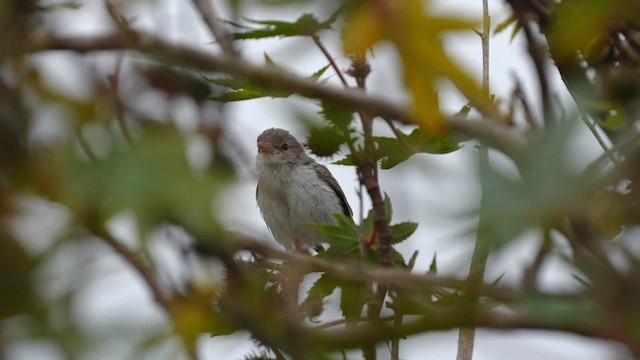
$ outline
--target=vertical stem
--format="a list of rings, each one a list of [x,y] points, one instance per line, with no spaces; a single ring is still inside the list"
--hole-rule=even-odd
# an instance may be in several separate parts
[[[374,226],[377,232],[378,249],[382,266],[390,266],[392,261],[391,250],[392,238],[390,229],[387,219],[384,201],[378,180],[378,174],[375,144],[373,138],[373,118],[364,112],[359,112],[363,127],[364,145],[362,161],[358,165],[358,173],[360,182],[365,188],[371,200],[374,214]],[[369,284],[369,299],[367,305],[367,317],[369,321],[373,322],[379,319],[380,313],[389,287]],[[370,70],[364,53],[356,55],[352,60],[352,73],[359,88],[365,91],[365,82]],[[375,360],[377,356],[374,343],[363,347],[363,357],[367,360]]]
[[[486,264],[489,252],[489,246],[483,234],[482,218],[480,218],[475,246],[471,261],[468,279],[473,284],[482,283]],[[490,95],[489,58],[489,47],[491,23],[488,8],[488,0],[482,0],[483,8],[483,30],[481,35],[482,53],[482,84],[483,90],[488,97]],[[458,345],[458,350],[456,360],[471,360],[473,356],[476,328],[462,328],[459,330]],[[479,145],[479,160],[481,169],[488,165],[488,148],[483,145]],[[473,297],[468,299],[470,304],[475,305],[477,298]]]
[[[483,0],[483,29],[481,37],[482,51],[482,62],[483,66],[482,73],[482,86],[487,95],[489,95],[490,83],[489,64],[490,54],[489,49],[491,21],[488,9],[488,0]]]

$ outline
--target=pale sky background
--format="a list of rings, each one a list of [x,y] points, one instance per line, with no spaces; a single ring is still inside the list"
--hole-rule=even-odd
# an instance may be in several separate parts
[[[393,200],[395,221],[417,221],[420,225],[418,232],[398,247],[408,258],[415,249],[420,250],[416,271],[425,271],[436,252],[441,273],[465,275],[473,244],[466,232],[476,221],[468,213],[479,201],[476,176],[477,150],[469,143],[461,150],[449,155],[419,155],[394,169],[380,172],[380,184]],[[77,265],[92,270],[83,276],[95,277],[87,288],[81,289],[77,302],[78,316],[89,331],[99,334],[116,325],[129,327],[130,333],[150,331],[166,325],[166,321],[144,285],[134,272],[105,246],[90,267],[62,258],[42,277],[51,280],[47,291],[60,291],[60,278],[77,275]],[[271,237],[259,214],[254,198],[256,181],[252,172],[256,138],[265,128],[284,127],[302,140],[306,134],[294,120],[297,113],[315,114],[319,108],[313,103],[294,97],[286,100],[263,99],[231,104],[226,107],[229,133],[251,157],[238,182],[217,205],[228,228],[267,239]],[[492,331],[479,329],[474,360],[596,360],[625,358],[617,344],[556,332],[530,331]],[[171,40],[207,49],[219,49],[207,43],[212,39],[188,0],[165,0],[146,7],[142,1],[127,13],[135,16],[134,25],[156,32]],[[534,100],[537,96],[529,62],[523,57],[524,47],[520,36],[510,43],[510,30],[491,38],[491,89],[499,98],[508,100],[516,76],[522,82],[528,97]],[[265,50],[275,62],[306,75],[327,64],[326,60],[309,39],[293,39],[240,42],[242,55],[253,62],[262,63]],[[18,228],[32,252],[41,251],[68,217],[64,209],[46,204],[36,199],[27,199],[25,203],[32,215],[22,219]],[[102,33],[110,29],[101,0],[88,0],[80,10],[61,10],[51,17],[49,26],[61,35],[76,35]],[[376,47],[368,85],[370,93],[396,101],[402,101],[406,95],[401,90],[397,58],[389,45]],[[431,359],[455,359],[457,331],[452,330],[411,337],[402,343],[401,358],[406,360]],[[74,66],[69,54],[47,54],[35,56],[36,63],[48,72],[46,80],[73,96],[83,97],[83,70]],[[491,258],[486,278],[492,280],[504,273],[504,283],[519,281],[522,266],[537,246],[536,238],[526,233],[523,240],[504,253]],[[200,350],[201,359],[242,359],[252,345],[245,332],[229,336],[212,338],[202,335]],[[481,50],[479,37],[470,32],[449,35],[445,40],[448,53],[479,79],[481,72]],[[321,20],[333,11],[333,7],[303,9],[300,5],[281,8],[249,5],[244,14],[247,18],[293,20],[305,12],[315,12]],[[65,358],[43,340],[11,349],[9,360],[35,359],[54,360]],[[542,277],[544,289],[565,289],[577,286],[560,260],[553,260],[545,267]],[[481,19],[481,0],[433,0],[432,5],[444,14],[468,14],[469,18]],[[571,142],[577,169],[599,155],[601,151],[591,136],[584,130]],[[356,173],[352,167],[328,165],[341,184],[356,215],[359,210]],[[179,279],[182,270],[179,261],[172,253],[172,245],[164,242],[160,233],[156,253],[171,278]],[[125,359],[127,349],[112,336],[101,342],[90,359]],[[126,213],[114,220],[116,232],[130,239],[136,223]],[[446,85],[441,103],[446,111],[455,112],[464,104]],[[492,20],[495,25],[507,17],[506,5],[499,1],[489,1]],[[333,54],[341,54],[334,34],[324,32],[321,38]],[[554,72],[554,89],[563,103],[571,104],[559,78]],[[194,113],[186,106],[174,116],[188,128]],[[166,344],[162,353],[148,359],[172,358],[177,344]],[[64,131],[41,126],[42,139],[64,135]],[[510,164],[498,154],[492,154],[492,161],[509,172]],[[94,63],[106,66],[113,63],[113,56],[93,56]],[[389,134],[386,124],[378,122],[375,130],[381,134]],[[348,59],[337,57],[341,68],[348,68]],[[388,351],[381,345],[379,359],[388,358]],[[56,124],[55,112],[42,117]],[[216,5],[224,12],[224,2],[216,1]],[[338,86],[335,75],[328,81]],[[349,358],[358,359],[360,355],[355,353]],[[332,160],[320,159],[325,164]]]

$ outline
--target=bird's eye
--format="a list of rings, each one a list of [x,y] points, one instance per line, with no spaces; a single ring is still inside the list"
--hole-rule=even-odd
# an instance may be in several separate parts
[[[289,147],[288,143],[284,143],[281,145],[281,149],[284,151],[286,151],[290,148]]]

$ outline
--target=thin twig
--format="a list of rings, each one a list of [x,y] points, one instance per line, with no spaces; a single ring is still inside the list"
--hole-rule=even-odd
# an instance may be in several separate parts
[[[91,162],[97,162],[98,160],[90,145],[82,133],[81,129],[76,130],[76,137],[80,146],[80,147],[84,153]]]
[[[391,119],[404,124],[418,124],[416,120],[404,104],[396,104],[383,99],[365,94],[361,91],[353,89],[342,89],[305,79],[283,70],[270,67],[261,67],[221,54],[217,55],[177,43],[173,43],[152,35],[137,31],[137,41],[125,40],[121,34],[94,37],[72,38],[61,38],[46,36],[31,40],[26,47],[31,52],[56,51],[72,51],[82,53],[101,51],[136,50],[144,54],[172,62],[176,65],[188,67],[206,72],[223,72],[235,76],[247,78],[269,90],[288,90],[309,98],[324,100],[346,108],[359,109],[372,116],[378,116]],[[468,119],[456,116],[449,116],[447,124],[451,130],[485,142],[510,156],[525,151],[527,147],[527,138],[522,131],[502,124],[497,121],[486,121],[479,119]]]
[[[215,8],[211,0],[192,0],[193,4],[198,10],[207,26],[220,45],[224,52],[231,56],[237,56],[238,54],[234,44],[232,36],[224,29],[217,17]]]
[[[533,261],[529,267],[525,270],[522,281],[522,286],[525,291],[532,292],[537,290],[537,284],[538,276],[547,257],[550,251],[552,246],[550,229],[546,228],[544,232],[541,245]]]
[[[487,260],[489,254],[487,240],[484,235],[484,232],[479,223],[474,251],[472,257],[469,272],[469,280],[475,283],[482,283]],[[488,97],[490,93],[490,69],[489,65],[491,24],[488,6],[488,0],[482,0],[483,16],[483,30],[481,34],[482,56],[482,68],[483,90]],[[473,357],[473,353],[476,331],[475,327],[463,327],[459,329],[458,342],[457,360],[471,360]],[[481,167],[489,166],[488,149],[485,145],[479,145],[479,162]],[[468,299],[470,303],[476,303],[478,298],[473,296]],[[483,205],[481,200],[481,209]],[[480,222],[483,222],[481,217]]]
[[[350,87],[346,79],[334,59],[321,41],[317,34],[314,34],[311,36],[314,42],[322,52],[329,62],[331,66],[334,70],[340,79],[345,88]]]
[[[545,47],[536,39],[531,25],[531,21],[526,16],[520,19],[521,24],[528,43],[528,51],[534,64],[538,81],[543,111],[543,118],[546,125],[550,125],[553,118],[552,107],[552,102],[549,83],[547,67],[547,52]]]
[[[119,94],[119,83],[123,60],[123,55],[118,59],[114,73],[108,76],[109,89],[112,101],[112,104],[115,109],[116,114],[115,115],[118,125],[125,140],[129,145],[133,144],[134,140],[132,136],[129,128],[126,122],[125,114],[124,110]]]

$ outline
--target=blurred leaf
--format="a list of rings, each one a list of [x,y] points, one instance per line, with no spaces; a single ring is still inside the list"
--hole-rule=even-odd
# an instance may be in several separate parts
[[[393,237],[393,244],[397,244],[405,240],[413,234],[416,230],[418,226],[418,223],[412,222],[404,222],[396,224],[390,226],[391,233]]]
[[[344,316],[348,318],[351,317],[358,317],[361,315],[362,309],[367,300],[367,294],[365,286],[362,284],[346,282],[341,285],[342,292],[340,308]]]
[[[444,135],[440,135],[430,134],[416,127],[410,134],[405,134],[400,131],[397,132],[404,138],[404,145],[397,138],[385,137],[373,137],[378,146],[375,154],[381,159],[381,169],[389,169],[408,159],[408,158],[417,153],[442,154],[449,153],[457,150],[461,147],[450,138]]]
[[[34,264],[22,246],[6,231],[5,227],[0,225],[0,294],[0,320],[32,310],[31,307],[35,305],[36,296],[33,292],[32,285],[32,268]]]
[[[472,109],[472,105],[469,103],[468,103],[461,107],[461,108],[457,113],[457,115],[459,115],[463,117],[463,118],[467,118],[466,117]]]
[[[207,233],[214,227],[211,209],[214,194],[229,174],[216,173],[214,177],[209,177],[204,174],[196,174],[188,165],[185,154],[185,139],[174,130],[149,132],[128,151],[114,151],[103,160],[94,162],[84,162],[79,160],[72,154],[68,154],[65,176],[68,178],[61,184],[66,187],[66,197],[62,200],[81,217],[100,216],[103,220],[124,209],[131,209],[135,211],[143,229],[155,223],[173,219]]]
[[[557,4],[554,10],[556,19],[549,28],[547,36],[555,60],[561,69],[574,61],[577,52],[587,53],[592,42],[606,32],[609,25],[615,21],[618,15],[629,13],[629,4],[623,0],[602,1],[598,0],[584,0],[580,1],[562,1]]]
[[[547,131],[518,162],[521,178],[512,178],[503,175],[487,164],[481,164],[482,204],[480,211],[481,220],[479,231],[486,231],[486,238],[492,240],[492,246],[501,247],[528,228],[556,222],[557,218],[572,208],[583,208],[582,194],[602,175],[589,172],[578,175],[573,174],[567,163],[567,145],[576,121],[558,121],[553,131]]]
[[[334,155],[340,151],[340,146],[345,143],[341,132],[333,126],[325,126],[323,127],[315,127],[311,129],[307,138],[306,144],[313,154],[322,157],[329,157]]]
[[[338,12],[335,12],[330,18],[323,22],[319,22],[313,14],[306,13],[301,16],[294,22],[290,22],[270,20],[256,20],[246,19],[247,21],[256,25],[261,25],[262,27],[251,29],[247,29],[246,31],[233,33],[233,37],[238,40],[259,39],[273,37],[306,36],[311,36],[322,30],[330,29],[332,24],[337,18]],[[239,26],[232,23],[234,25]]]
[[[594,305],[587,300],[580,298],[537,295],[533,294],[527,296],[524,300],[524,310],[531,314],[535,314],[536,318],[542,321],[559,326],[565,326],[569,323],[576,327],[580,327],[589,328],[605,320],[604,315]]]
[[[437,255],[435,252],[434,255],[432,259],[432,261],[429,268],[429,273],[432,274],[437,275],[438,271],[437,262]]]
[[[598,122],[604,129],[612,131],[617,131],[624,130],[627,126],[624,115],[622,111],[614,111],[612,112],[608,112],[606,117],[602,120]]]
[[[478,84],[465,72],[448,58],[441,44],[442,33],[454,30],[468,30],[473,28],[473,22],[463,20],[459,17],[444,17],[436,15],[419,0],[400,0],[386,3],[383,11],[377,2],[365,2],[351,8],[347,16],[342,34],[344,49],[347,54],[363,54],[381,40],[389,40],[396,48],[402,61],[404,81],[412,96],[412,109],[419,123],[431,133],[439,134],[443,132],[446,125],[440,114],[435,84],[441,77],[451,81],[466,97],[475,102],[492,106]]]
[[[514,41],[513,40],[518,33],[522,28],[522,27],[516,16],[513,14],[506,19],[497,25],[494,30],[494,35],[496,35],[502,32],[507,29],[507,28],[513,24],[515,24],[515,25],[511,33],[510,40],[510,41]]]
[[[312,74],[309,78],[310,79],[317,80],[325,73],[327,69],[329,69],[331,65],[329,64],[319,69]]]
[[[267,90],[258,85],[255,84],[244,78],[211,78],[203,75],[203,76],[208,82],[231,89],[233,90],[219,95],[208,97],[209,100],[221,102],[230,102],[255,99],[264,97],[279,98],[286,98],[294,94],[294,92],[284,90],[280,91]],[[306,79],[317,81],[328,68],[328,66],[325,66],[316,71]],[[269,66],[277,66],[269,56],[265,54],[265,58]]]
[[[209,97],[210,100],[221,102],[229,102],[255,99],[264,97],[279,98],[285,98],[290,96],[294,93],[286,91],[276,92],[269,90],[265,90],[258,86],[254,85],[246,79],[240,78],[206,78],[209,82],[232,89],[233,90],[216,96]]]
[[[385,213],[387,218],[387,222],[390,224],[392,220],[393,213],[393,209],[392,205],[391,200],[387,193],[385,191],[384,196]],[[373,208],[370,212],[370,216],[373,220]]]
[[[339,285],[338,280],[334,277],[328,274],[324,273],[316,280],[307,293],[307,296],[303,302],[303,306],[318,301],[322,302],[324,298],[331,295]]]

